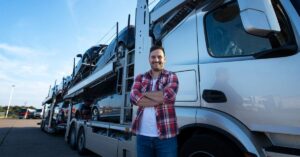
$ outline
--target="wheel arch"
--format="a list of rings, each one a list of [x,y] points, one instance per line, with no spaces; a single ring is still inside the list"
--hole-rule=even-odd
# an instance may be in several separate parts
[[[196,134],[205,134],[214,135],[218,137],[226,140],[238,148],[241,152],[246,153],[255,154],[256,156],[260,156],[264,154],[261,148],[269,144],[269,141],[265,134],[256,132],[252,132],[238,121],[235,118],[221,114],[217,114],[214,112],[209,111],[209,112],[202,110],[202,116],[208,117],[208,121],[202,119],[203,121],[200,120],[195,123],[182,126],[179,130],[178,140],[179,148],[183,145],[185,141],[191,137]]]
[[[79,109],[75,112],[74,117],[76,120],[77,120],[81,118],[81,114]]]
[[[125,40],[127,39],[120,39],[116,45],[116,51],[117,49],[120,44],[123,44],[126,49],[128,49],[129,52],[131,50],[135,47],[133,46],[128,43],[129,42]]]
[[[223,139],[227,141],[231,144],[236,147],[243,152],[248,152],[246,148],[242,145],[242,143],[233,136],[227,132],[221,129],[214,126],[209,125],[205,124],[193,123],[195,124],[191,124],[184,126],[179,129],[178,142],[179,150],[183,145],[184,143],[194,135],[205,134],[213,135]]]
[[[119,40],[116,46],[116,48],[121,44],[123,44],[127,49],[127,45],[125,40],[123,39],[121,40]]]

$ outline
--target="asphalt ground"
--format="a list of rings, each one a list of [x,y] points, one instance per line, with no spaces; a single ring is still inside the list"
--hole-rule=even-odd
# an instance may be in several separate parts
[[[12,119],[0,119],[0,157],[77,157],[81,156],[76,151],[71,149],[68,144],[64,140],[64,134],[56,134],[54,135],[48,134],[40,130],[40,126],[36,124],[41,120],[26,120],[20,119],[22,120]],[[84,156],[91,157],[96,157],[98,156],[92,153],[88,153],[90,154]]]

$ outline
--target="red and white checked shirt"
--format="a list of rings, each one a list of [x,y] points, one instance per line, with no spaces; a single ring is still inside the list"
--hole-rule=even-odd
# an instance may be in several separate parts
[[[168,70],[163,70],[157,81],[155,85],[155,91],[163,91],[164,100],[162,105],[158,105],[154,107],[155,109],[156,119],[158,131],[159,138],[163,139],[168,138],[174,137],[178,134],[178,130],[176,114],[174,105],[179,84],[178,79],[175,73],[167,71]],[[137,102],[143,97],[143,93],[152,91],[152,81],[151,70],[143,74],[138,75],[135,79],[130,95],[130,100],[132,104],[137,105]],[[139,106],[137,111],[137,115],[132,125],[132,132],[139,135],[140,124],[144,108],[145,107]]]

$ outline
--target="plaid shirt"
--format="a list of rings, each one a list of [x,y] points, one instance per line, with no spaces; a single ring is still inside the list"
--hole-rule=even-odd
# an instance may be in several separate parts
[[[155,91],[163,91],[164,100],[162,105],[155,106],[156,118],[157,126],[158,130],[158,134],[161,139],[175,137],[178,133],[178,131],[176,115],[174,105],[178,88],[178,79],[175,73],[170,72],[165,70],[163,70],[157,81],[155,85]],[[137,102],[143,97],[143,93],[152,91],[152,81],[151,70],[143,74],[141,74],[136,77],[130,94],[130,100],[132,104],[137,105]],[[132,125],[132,132],[136,134],[140,134],[139,133],[140,124],[144,108],[145,107],[139,106],[137,111],[137,115]]]

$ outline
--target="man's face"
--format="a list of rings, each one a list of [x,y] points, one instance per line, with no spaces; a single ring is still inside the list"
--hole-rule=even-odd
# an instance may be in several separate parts
[[[149,62],[151,66],[151,68],[153,71],[157,71],[158,72],[163,70],[165,62],[166,61],[165,58],[163,51],[159,49],[155,49],[157,50],[152,51],[149,56]]]

